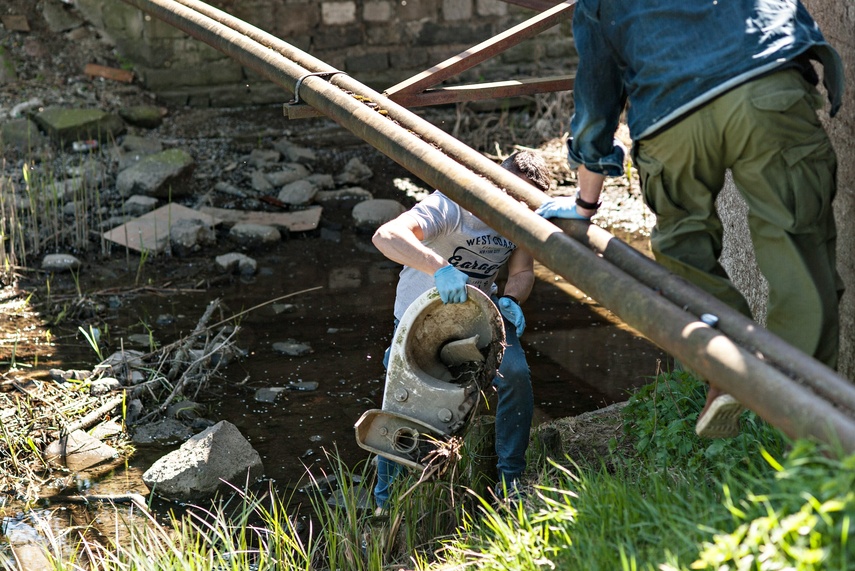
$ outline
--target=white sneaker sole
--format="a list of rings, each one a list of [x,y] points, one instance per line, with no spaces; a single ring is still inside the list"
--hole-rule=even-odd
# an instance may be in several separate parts
[[[704,438],[730,438],[739,435],[739,419],[745,408],[734,398],[727,394],[722,394],[713,401],[703,416],[698,419],[695,430],[697,435]]]

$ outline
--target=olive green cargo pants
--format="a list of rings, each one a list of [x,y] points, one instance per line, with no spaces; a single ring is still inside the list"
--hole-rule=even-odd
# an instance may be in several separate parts
[[[836,270],[836,232],[831,205],[836,189],[836,155],[815,111],[824,103],[818,91],[795,70],[784,70],[753,80],[728,92],[658,134],[635,143],[634,157],[641,179],[645,200],[658,219],[650,240],[657,261],[750,317],[749,307],[720,264],[723,228],[714,203],[723,186],[727,169],[731,170],[735,184],[748,205],[748,223],[758,265],[769,284],[766,323],[768,330],[833,368],[837,361],[839,328],[838,303],[843,287]]]

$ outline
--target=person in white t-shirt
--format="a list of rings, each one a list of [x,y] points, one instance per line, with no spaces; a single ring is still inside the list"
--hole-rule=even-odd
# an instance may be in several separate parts
[[[466,284],[474,286],[492,297],[504,319],[506,343],[502,360],[493,384],[497,391],[496,424],[496,447],[499,481],[496,492],[500,495],[515,488],[525,468],[525,458],[533,413],[533,398],[529,368],[519,340],[525,328],[525,320],[521,307],[530,294],[534,282],[533,257],[437,190],[407,212],[380,227],[373,236],[373,243],[387,258],[404,265],[398,282],[394,313],[396,325],[412,302],[430,288],[436,287],[444,303],[462,303],[467,299]],[[549,172],[542,158],[528,150],[508,156],[501,166],[543,191],[549,189]],[[401,469],[400,465],[379,456],[377,482],[374,491],[377,508],[384,508],[389,496],[390,485]],[[500,269],[505,266],[508,275],[503,291],[499,294],[495,279]]]

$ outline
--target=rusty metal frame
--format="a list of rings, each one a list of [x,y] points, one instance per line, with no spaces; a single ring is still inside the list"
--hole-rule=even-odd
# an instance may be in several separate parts
[[[556,4],[554,0],[504,0],[507,2],[543,12],[414,76],[387,89],[382,95],[407,108],[493,99],[572,90],[575,76],[567,75],[443,87],[433,87],[492,58],[572,17],[577,0],[566,0]],[[304,118],[320,114],[309,106],[290,105],[285,108],[289,119]]]
[[[558,91],[567,91],[573,88],[573,76],[555,76],[545,78],[436,88],[432,87],[479,64],[500,54],[510,48],[572,17],[577,0],[566,0],[519,24],[388,89],[383,93],[386,97],[406,107],[413,107],[489,99]],[[542,6],[542,3],[516,0],[515,3],[529,6]]]

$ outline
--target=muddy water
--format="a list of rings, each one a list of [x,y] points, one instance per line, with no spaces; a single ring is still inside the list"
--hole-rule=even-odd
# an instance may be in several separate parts
[[[241,318],[238,345],[248,351],[248,357],[227,367],[224,380],[202,392],[197,399],[208,406],[210,419],[233,422],[261,454],[267,476],[283,484],[298,481],[309,468],[326,466],[325,450],[335,451],[352,467],[369,456],[354,443],[353,424],[365,410],[381,406],[384,375],[382,356],[391,339],[393,298],[399,267],[374,250],[367,235],[343,232],[329,240],[321,237],[291,239],[259,258],[259,273],[250,280],[236,279],[202,293],[187,293],[133,303],[147,308],[152,317],[166,312],[184,318],[184,324],[172,326],[187,332],[212,298],[221,298],[231,314],[261,305]],[[627,389],[647,382],[663,353],[627,329],[592,310],[589,302],[578,301],[579,291],[542,267],[532,295],[525,305],[527,328],[523,340],[531,365],[536,407],[535,422],[582,413],[626,398]],[[300,382],[318,382],[317,391],[287,391],[273,404],[257,402],[253,396],[258,388],[281,387]],[[290,339],[312,346],[311,354],[291,358],[273,351],[272,344]],[[142,451],[136,462],[148,463],[163,451]],[[285,294],[296,294],[274,304],[262,305]]]
[[[230,365],[194,399],[208,407],[206,417],[214,421],[226,420],[236,425],[262,456],[266,478],[273,480],[277,489],[287,494],[304,484],[308,468],[317,477],[330,470],[325,450],[334,452],[353,470],[370,456],[356,445],[353,424],[365,410],[381,407],[384,376],[382,356],[391,339],[393,302],[399,266],[386,260],[370,243],[369,236],[350,231],[326,229],[307,236],[293,236],[265,252],[247,252],[258,260],[259,272],[251,278],[222,277],[212,270],[213,252],[199,258],[154,262],[143,271],[142,282],[160,286],[150,291],[99,297],[110,307],[104,318],[110,330],[112,351],[122,343],[129,349],[128,336],[149,331],[159,343],[171,343],[190,333],[212,299],[221,299],[224,310],[220,318],[250,310],[240,318],[237,345],[247,351],[247,357]],[[564,280],[539,266],[534,291],[524,307],[528,327],[522,339],[531,367],[535,399],[535,423],[582,413],[626,399],[628,389],[648,382],[664,354],[615,320]],[[102,481],[78,480],[79,491],[101,494],[139,492],[142,472],[170,449],[140,447],[124,466]],[[84,291],[97,291],[135,282],[138,268],[114,260],[89,271]],[[53,357],[61,368],[91,368],[95,359],[78,335],[57,330],[65,347]],[[95,535],[105,520],[105,509],[94,510],[57,502],[49,513],[59,528],[88,520]],[[282,387],[301,382],[318,382],[316,391],[287,391],[273,404],[257,402],[254,395],[259,388]],[[311,345],[311,354],[290,358],[273,350],[274,343],[291,339]],[[162,518],[177,506],[154,500],[154,510]],[[128,520],[134,512],[130,507],[106,510]],[[174,323],[157,326],[158,316],[173,315]],[[294,501],[306,500],[298,491]],[[294,294],[271,304],[274,298]],[[181,271],[170,277],[177,264]]]

